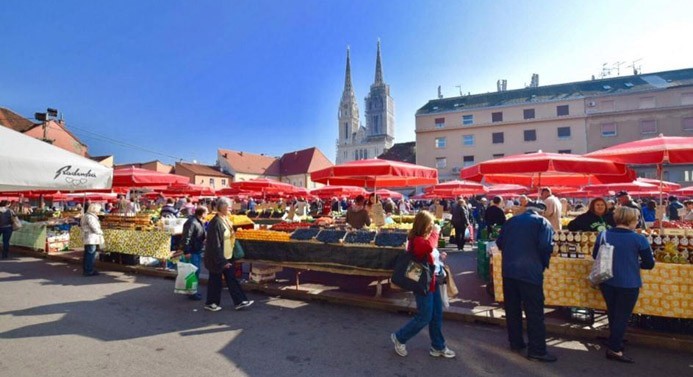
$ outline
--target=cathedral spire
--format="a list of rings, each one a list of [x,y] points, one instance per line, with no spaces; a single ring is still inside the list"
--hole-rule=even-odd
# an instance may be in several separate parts
[[[348,45],[347,47],[347,54],[346,67],[345,76],[344,93],[352,94],[353,93],[353,89],[351,79],[350,58],[350,49]]]
[[[377,51],[376,68],[374,85],[379,85],[384,83],[383,78],[382,70],[381,57],[381,46],[380,39],[378,39],[377,46]]]

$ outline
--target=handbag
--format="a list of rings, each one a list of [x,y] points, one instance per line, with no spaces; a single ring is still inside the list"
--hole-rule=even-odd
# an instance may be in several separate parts
[[[428,263],[421,263],[416,261],[412,253],[405,252],[400,254],[397,258],[391,279],[392,282],[403,289],[419,295],[424,295],[428,294],[430,284],[432,279],[431,270]]]
[[[22,223],[18,216],[14,215],[11,215],[12,226],[12,230],[15,231],[16,231],[22,228]]]
[[[450,265],[445,264],[444,267],[447,276],[446,281],[446,285],[447,293],[450,298],[457,296],[459,292],[458,288],[454,280],[454,276],[449,266]]]
[[[238,239],[236,239],[234,245],[234,247],[232,255],[232,260],[236,260],[243,259],[245,255],[244,249],[242,247]]]
[[[611,279],[613,276],[613,255],[614,249],[613,245],[609,244],[606,239],[606,231],[603,231],[600,235],[601,237],[599,249],[588,278],[590,282],[593,286],[597,286],[607,280]]]

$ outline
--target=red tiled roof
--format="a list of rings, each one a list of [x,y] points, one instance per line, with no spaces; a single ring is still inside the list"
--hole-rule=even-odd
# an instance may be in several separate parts
[[[244,173],[271,176],[280,176],[279,158],[262,155],[254,154],[246,152],[222,149],[218,149],[218,153],[220,157],[225,159],[234,171],[238,173]]]
[[[329,167],[333,165],[321,151],[315,147],[314,147],[303,150],[286,153],[280,158],[281,175],[284,176],[299,174],[306,174],[316,170]]]
[[[404,162],[416,164],[416,142],[406,142],[402,143],[397,143],[392,146],[389,150],[377,157],[380,159]]]
[[[220,171],[218,167],[193,163],[176,162],[176,174],[182,174],[179,171],[180,168],[186,169],[195,175],[211,176],[220,177],[226,177],[231,178],[232,176],[224,173]]]
[[[0,107],[0,125],[2,125],[9,128],[22,133],[34,127],[36,124],[21,116],[15,113],[8,109]]]

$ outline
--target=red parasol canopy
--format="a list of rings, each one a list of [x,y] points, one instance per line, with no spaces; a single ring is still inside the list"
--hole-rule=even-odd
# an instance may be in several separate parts
[[[658,186],[662,185],[663,189],[667,191],[672,190],[676,190],[682,187],[681,186],[681,185],[673,182],[665,181],[661,181],[657,179],[644,178],[640,177],[636,179],[638,181]]]
[[[460,174],[461,178],[481,182],[482,180],[488,183],[503,183],[518,184],[529,187],[552,186],[578,187],[590,184],[628,182],[635,179],[635,173],[623,164],[611,161],[585,157],[577,155],[538,152],[525,154],[508,156],[483,162],[462,170]]]
[[[421,166],[397,161],[374,159],[365,159],[350,162],[311,172],[312,181],[321,183],[367,187],[406,187],[435,184],[438,182],[438,173],[436,169]]]
[[[165,196],[215,196],[215,191],[209,187],[191,184],[189,183],[184,184],[180,183],[174,183],[165,188],[160,192]]]
[[[353,186],[331,186],[327,185],[329,186],[325,186],[311,190],[310,194],[323,198],[339,197],[340,198],[345,196],[351,198],[353,198],[359,195],[366,195],[369,193],[361,187]]]
[[[487,192],[489,196],[507,195],[518,195],[527,194],[530,190],[525,186],[514,184],[496,184],[488,187]]]
[[[113,171],[113,186],[128,187],[139,187],[160,188],[164,188],[171,184],[185,184],[189,183],[189,178],[184,176],[172,174],[162,173],[155,171],[133,167],[118,169]]]
[[[642,164],[640,165],[669,163],[672,164],[684,164],[693,163],[693,137],[666,137],[661,134],[657,137],[630,142],[616,145],[586,154],[586,157],[600,158],[628,164]]]
[[[446,197],[467,196],[480,194],[484,194],[488,191],[485,186],[477,182],[460,180],[456,180],[452,181],[444,182],[424,189],[426,193],[433,193],[442,195]]]
[[[693,196],[693,186],[689,186],[684,188],[683,188],[669,192],[672,194],[678,195]]]
[[[630,193],[637,192],[658,190],[658,186],[640,181],[635,179],[634,181],[627,183],[599,184],[586,186],[583,190],[588,192],[597,193],[604,195],[612,195],[618,191],[626,191]]]
[[[382,199],[392,198],[395,199],[402,199],[403,195],[401,193],[394,191],[386,189],[377,189],[375,192],[378,197]]]
[[[259,191],[267,193],[285,193],[292,194],[296,191],[297,187],[292,185],[291,184],[265,178],[259,178],[246,181],[239,181],[230,183],[230,188],[248,191]]]

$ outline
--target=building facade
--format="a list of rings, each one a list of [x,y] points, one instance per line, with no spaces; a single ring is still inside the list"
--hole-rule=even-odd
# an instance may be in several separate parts
[[[667,136],[693,136],[693,69],[644,74],[545,86],[536,85],[521,89],[432,100],[416,112],[417,164],[438,168],[441,181],[458,179],[460,169],[484,161],[505,156],[540,151],[558,153],[582,154],[625,142],[653,137],[661,133]],[[685,184],[693,182],[693,167],[689,165],[665,166],[665,179]],[[654,176],[654,167],[634,167],[640,176]]]
[[[176,162],[175,167],[175,174],[185,176],[189,178],[191,183],[197,185],[211,188],[217,190],[229,187],[230,182],[232,182],[234,177],[230,175],[223,173],[219,167],[194,163],[180,162]]]
[[[361,125],[358,105],[351,80],[350,57],[350,52],[347,47],[347,55],[344,88],[340,102],[338,113],[338,130],[336,164],[357,160],[375,157],[385,152],[392,147],[394,140],[395,119],[394,114],[394,101],[390,94],[390,87],[385,82],[383,77],[380,41],[378,40],[376,61],[375,78],[368,95],[365,99],[365,109],[366,127]]]

